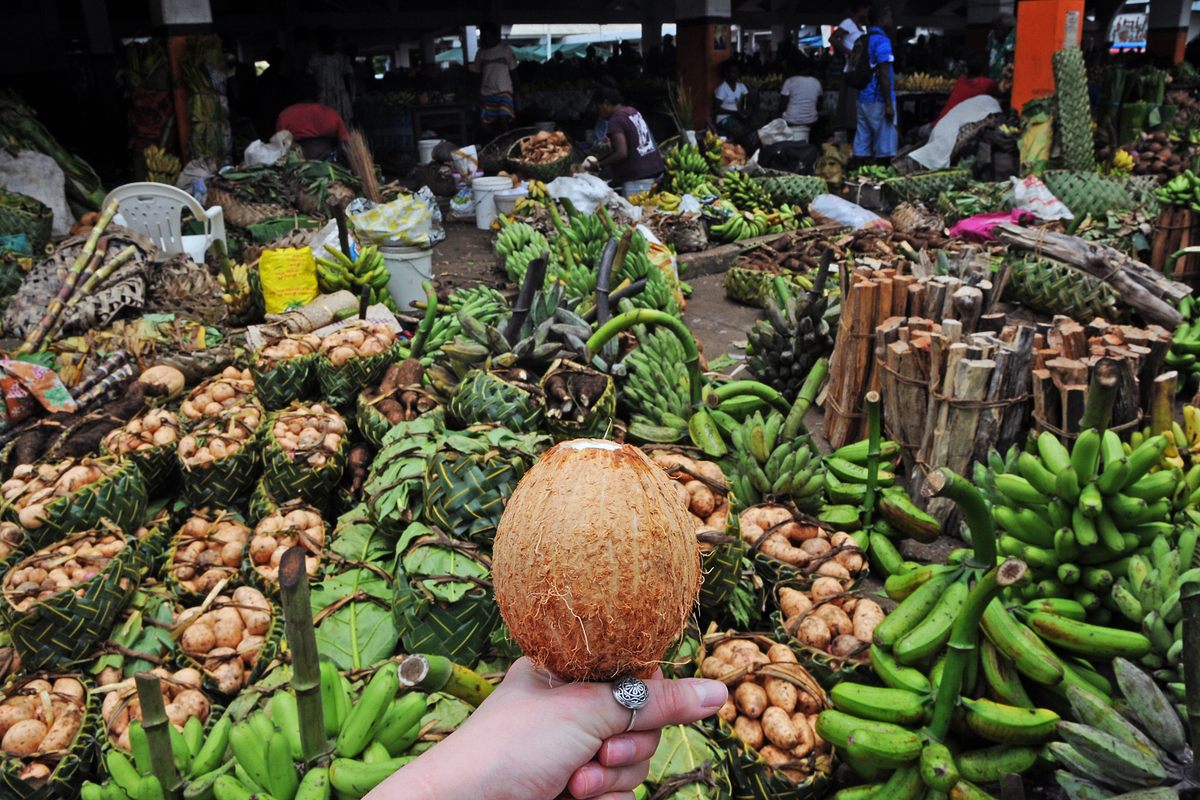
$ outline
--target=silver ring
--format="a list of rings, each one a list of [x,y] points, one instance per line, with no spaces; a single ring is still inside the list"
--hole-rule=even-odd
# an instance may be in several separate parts
[[[622,706],[632,711],[631,718],[625,732],[632,730],[634,726],[638,710],[644,708],[648,701],[648,689],[645,683],[634,676],[624,676],[615,682],[613,688],[614,699]]]

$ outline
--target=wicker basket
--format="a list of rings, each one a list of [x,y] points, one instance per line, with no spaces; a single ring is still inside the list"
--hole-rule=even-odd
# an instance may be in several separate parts
[[[220,205],[223,209],[225,219],[231,226],[245,228],[272,218],[294,215],[296,210],[286,206],[269,203],[253,203],[244,201],[238,198],[231,192],[217,185],[210,185],[208,189],[208,199],[211,204]]]
[[[0,235],[26,234],[33,255],[39,255],[43,253],[50,239],[53,214],[50,208],[33,198],[25,195],[14,193],[0,192]]]
[[[507,159],[510,170],[517,172],[529,178],[546,182],[558,177],[570,174],[571,166],[576,163],[576,154],[574,150],[567,153],[556,161],[537,164],[532,164],[519,160],[520,146],[522,142],[531,137],[526,137],[515,142],[510,146]]]
[[[532,127],[522,127],[505,132],[481,148],[478,153],[478,167],[487,175],[494,175],[508,168],[509,153],[513,145],[518,141],[538,133],[539,129]]]

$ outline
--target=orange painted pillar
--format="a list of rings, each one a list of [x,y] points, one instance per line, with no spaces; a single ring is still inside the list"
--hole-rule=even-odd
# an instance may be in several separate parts
[[[713,96],[719,81],[718,66],[735,52],[730,25],[731,3],[727,0],[681,0],[677,3],[676,22],[676,40],[679,78],[692,104],[694,128],[704,129],[713,117]]]
[[[1150,5],[1148,18],[1147,51],[1160,66],[1172,65],[1183,61],[1187,44],[1192,5],[1191,0],[1155,0]]]
[[[1055,53],[1067,46],[1080,46],[1084,21],[1084,0],[1023,0],[1018,4],[1013,84],[1011,99],[1012,107],[1019,111],[1028,100],[1052,95],[1055,90],[1052,59]]]

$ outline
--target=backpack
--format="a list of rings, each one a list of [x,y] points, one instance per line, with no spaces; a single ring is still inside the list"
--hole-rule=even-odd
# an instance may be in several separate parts
[[[867,33],[857,39],[847,59],[847,67],[844,78],[850,87],[861,91],[869,84],[874,74],[874,70],[870,64],[869,47],[869,40],[871,36],[877,34]]]

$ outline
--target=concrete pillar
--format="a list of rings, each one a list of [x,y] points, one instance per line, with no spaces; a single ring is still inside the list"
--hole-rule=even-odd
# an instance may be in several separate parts
[[[731,0],[676,0],[677,50],[679,77],[689,95],[693,109],[693,123],[697,129],[704,127],[712,115],[713,95],[719,81],[718,66],[733,54],[736,46],[731,29]]]
[[[663,20],[657,9],[657,4],[653,2],[647,2],[644,7],[644,12],[641,24],[641,50],[643,57],[647,57],[651,54],[661,50],[662,38],[662,28]]]
[[[436,69],[436,39],[432,34],[427,34],[421,37],[421,43],[423,62],[426,69]]]
[[[1151,0],[1149,12],[1147,44],[1148,53],[1156,60],[1171,64],[1180,63],[1184,58],[1184,53],[1187,43],[1192,4],[1191,0]]]

